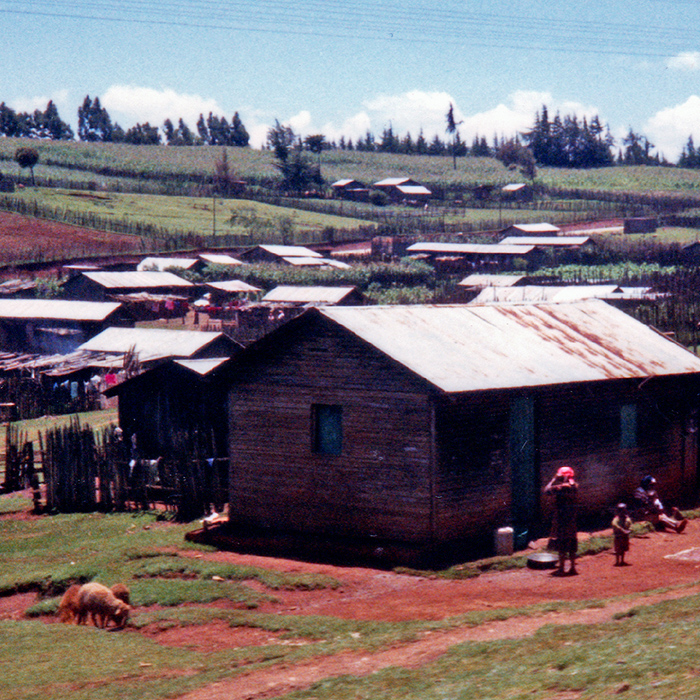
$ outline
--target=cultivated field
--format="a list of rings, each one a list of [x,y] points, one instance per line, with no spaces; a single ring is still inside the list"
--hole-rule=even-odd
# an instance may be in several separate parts
[[[73,257],[84,257],[129,253],[139,253],[144,250],[141,238],[137,236],[112,233],[64,224],[59,222],[41,219],[0,211],[0,265],[7,266],[17,265],[26,262],[37,262],[67,259]]]

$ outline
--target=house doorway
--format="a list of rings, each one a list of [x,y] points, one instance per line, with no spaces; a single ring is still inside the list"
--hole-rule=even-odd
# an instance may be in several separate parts
[[[537,460],[535,401],[532,395],[517,397],[512,401],[510,409],[509,441],[512,493],[512,516],[516,549],[523,549],[533,537],[533,527],[539,516],[540,492],[539,470]]]

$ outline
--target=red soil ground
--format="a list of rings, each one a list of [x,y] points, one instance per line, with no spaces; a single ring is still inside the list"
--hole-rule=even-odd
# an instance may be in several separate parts
[[[140,238],[136,236],[110,233],[30,217],[8,212],[0,212],[0,264],[10,264],[26,260],[55,260],[64,259],[69,256],[106,255],[131,252],[140,250]]]
[[[305,688],[321,679],[344,674],[365,675],[390,666],[415,668],[434,660],[457,642],[528,637],[545,624],[592,624],[610,620],[614,614],[635,607],[700,592],[700,521],[691,521],[683,535],[656,533],[633,539],[627,567],[613,567],[614,558],[610,551],[580,559],[578,576],[557,578],[548,570],[525,569],[506,572],[485,573],[476,578],[459,582],[356,567],[344,567],[220,551],[200,554],[184,550],[179,554],[242,565],[253,565],[284,572],[329,574],[343,583],[335,590],[301,591],[265,591],[276,599],[261,606],[259,611],[272,614],[317,615],[366,620],[439,620],[470,611],[511,608],[563,600],[608,599],[604,606],[569,612],[547,613],[480,625],[426,633],[416,641],[375,653],[348,652],[329,657],[321,657],[291,666],[283,662],[279,666],[251,672],[188,694],[186,700],[248,700],[278,697],[294,690]],[[147,635],[162,644],[189,647],[205,653],[219,649],[271,644],[306,644],[305,640],[284,640],[265,630],[231,627],[217,621],[205,626],[189,627],[151,626],[137,632],[132,630],[124,633]],[[25,609],[35,601],[33,593],[0,599],[0,619],[21,618]],[[671,587],[675,590],[641,596],[646,591]],[[246,584],[261,589],[255,581]],[[224,601],[212,605],[227,606]]]

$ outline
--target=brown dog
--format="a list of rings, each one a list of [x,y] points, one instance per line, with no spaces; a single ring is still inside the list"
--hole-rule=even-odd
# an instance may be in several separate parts
[[[110,588],[115,597],[127,604],[130,604],[130,590],[125,584],[121,583],[117,583]]]
[[[123,628],[127,622],[131,606],[115,596],[112,590],[101,584],[94,582],[83,584],[78,593],[77,616],[79,624],[85,624],[89,616],[96,627],[104,628],[108,626],[110,622],[114,622],[117,629]]]
[[[81,586],[78,584],[73,584],[65,592],[59,604],[57,612],[60,621],[66,623],[72,623],[77,622],[78,614],[78,609],[79,593]]]

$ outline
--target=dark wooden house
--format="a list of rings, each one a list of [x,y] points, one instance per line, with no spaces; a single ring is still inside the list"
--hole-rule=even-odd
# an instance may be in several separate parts
[[[644,474],[654,474],[668,499],[694,500],[698,486],[697,418],[700,360],[682,347],[600,300],[575,303],[472,306],[340,307],[311,309],[237,355],[230,393],[230,526],[266,528],[312,538],[347,538],[378,543],[387,551],[395,544],[404,557],[448,551],[467,542],[490,546],[496,528],[512,524],[519,544],[548,531],[550,503],[542,496],[543,487],[561,465],[572,465],[581,484],[581,518],[607,517],[615,503],[630,496]]]
[[[140,456],[149,459],[171,454],[179,448],[178,442],[197,431],[212,445],[215,456],[225,459],[228,449],[227,440],[228,432],[226,402],[227,386],[219,380],[220,372],[230,358],[213,358],[192,360],[171,360],[112,387],[103,393],[109,397],[118,396],[119,425],[127,439],[136,433]]]

